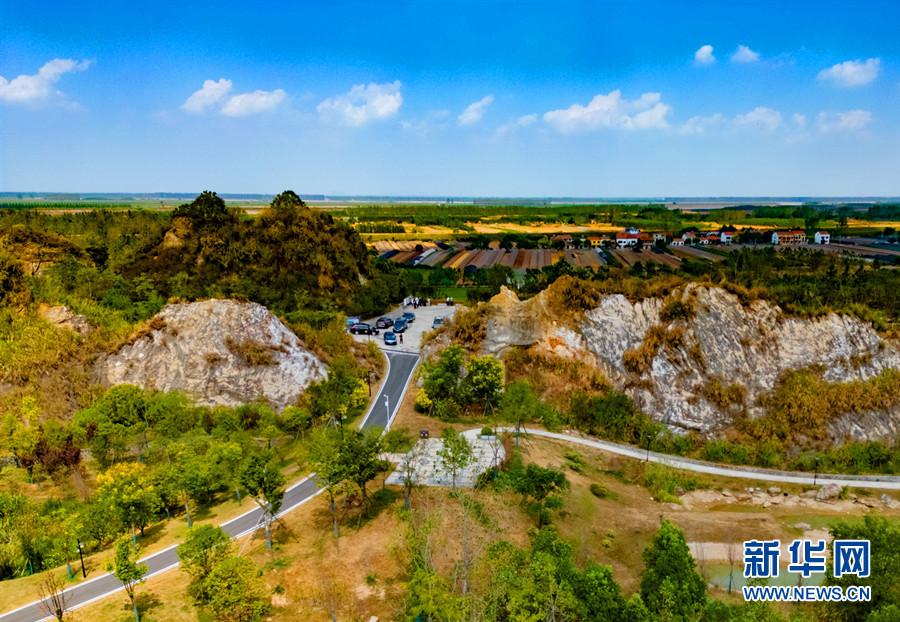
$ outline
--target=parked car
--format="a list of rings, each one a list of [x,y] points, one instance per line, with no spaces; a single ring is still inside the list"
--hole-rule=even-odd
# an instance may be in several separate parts
[[[393,332],[387,331],[384,334],[384,341],[385,345],[396,345],[398,341],[397,337]]]
[[[391,317],[380,317],[376,322],[376,328],[382,329],[383,328],[387,328],[391,327],[394,321]]]
[[[400,333],[405,332],[407,326],[406,321],[402,318],[397,318],[395,321],[392,329],[394,333]]]
[[[409,324],[413,323],[415,319],[415,315],[411,312],[406,312],[400,317],[405,320],[407,324]]]
[[[350,331],[353,334],[367,334],[365,335],[379,334],[379,330],[365,323],[358,323],[351,326]]]
[[[436,316],[433,321],[433,329],[435,329],[439,327],[443,322],[444,318],[441,316]]]

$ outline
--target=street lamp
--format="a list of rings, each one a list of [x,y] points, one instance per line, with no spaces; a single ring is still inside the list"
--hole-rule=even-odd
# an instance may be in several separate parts
[[[83,578],[86,578],[86,573],[83,558],[82,548],[83,544],[82,542],[78,542],[78,548],[81,565],[83,576]]]
[[[649,433],[647,436],[648,443],[647,446],[647,452],[645,460],[645,462],[649,462],[649,456],[651,445],[652,436]]]
[[[817,477],[819,462],[819,457],[815,457],[815,462],[814,484],[815,486],[817,483]]]

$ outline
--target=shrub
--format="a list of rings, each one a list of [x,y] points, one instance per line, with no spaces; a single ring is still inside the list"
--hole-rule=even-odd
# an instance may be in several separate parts
[[[666,342],[666,329],[659,324],[650,328],[639,346],[625,351],[623,355],[623,363],[626,369],[631,372],[639,375],[648,370],[661,345]]]
[[[246,366],[269,366],[275,364],[273,353],[278,349],[271,346],[263,345],[251,340],[246,340],[239,343],[230,337],[226,337],[225,344],[229,350],[239,358]]]
[[[490,427],[483,427],[481,431],[481,435],[484,436],[493,436],[494,432],[493,431]]]
[[[675,298],[666,303],[660,313],[660,319],[664,322],[668,323],[680,319],[688,320],[696,316],[696,312],[690,302],[686,303],[677,298]]]
[[[433,402],[428,396],[424,388],[420,388],[417,393],[414,404],[415,411],[422,413],[427,413],[431,409]]]
[[[598,498],[603,499],[609,498],[612,494],[610,490],[606,486],[596,483],[592,483],[589,488],[591,493]]]

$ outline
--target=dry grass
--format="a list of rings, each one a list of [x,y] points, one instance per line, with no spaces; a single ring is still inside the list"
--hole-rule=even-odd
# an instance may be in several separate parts
[[[608,389],[610,385],[603,373],[593,366],[582,362],[569,360],[528,349],[521,348],[512,350],[504,356],[508,381],[512,382],[524,380],[528,381],[535,393],[543,401],[562,411],[568,410],[572,394],[577,391],[585,392],[589,394],[598,394]]]

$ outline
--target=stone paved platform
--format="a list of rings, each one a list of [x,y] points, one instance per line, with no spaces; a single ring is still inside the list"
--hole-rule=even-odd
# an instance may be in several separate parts
[[[466,431],[462,433],[472,445],[475,461],[457,475],[456,482],[457,487],[474,487],[478,476],[494,466],[495,458],[499,464],[505,459],[505,452],[501,440],[496,437],[480,437],[480,429]],[[432,486],[452,486],[451,474],[440,471],[440,459],[436,453],[444,446],[440,437],[418,440],[417,447],[405,455],[414,460],[415,472],[412,479],[419,485]],[[402,485],[405,478],[402,460],[401,465],[387,478],[386,483],[390,485]]]

